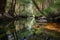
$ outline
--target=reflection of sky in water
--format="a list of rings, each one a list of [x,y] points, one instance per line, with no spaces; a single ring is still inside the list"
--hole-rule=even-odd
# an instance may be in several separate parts
[[[33,17],[28,17],[27,20],[28,21],[27,24],[29,31],[31,29],[35,21],[35,18]]]

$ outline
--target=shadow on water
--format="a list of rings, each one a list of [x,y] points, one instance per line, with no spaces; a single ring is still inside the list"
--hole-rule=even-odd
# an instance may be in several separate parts
[[[7,21],[0,21],[0,40],[17,40],[16,33],[20,29],[18,27],[20,27],[20,26],[26,26],[24,25],[26,21],[26,18],[20,18],[20,20],[10,20],[9,21],[7,20]],[[10,37],[10,36],[12,36]],[[12,38],[11,38],[12,37]]]

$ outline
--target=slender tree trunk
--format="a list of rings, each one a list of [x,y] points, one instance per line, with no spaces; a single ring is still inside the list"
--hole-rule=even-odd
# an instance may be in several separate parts
[[[13,17],[14,17],[15,10],[16,0],[12,0],[11,6],[8,12],[9,15]]]
[[[3,16],[5,12],[6,2],[8,0],[0,0],[0,14],[2,14],[2,16]]]
[[[35,1],[36,0],[32,0],[33,3],[37,9],[42,15],[47,16],[45,15],[44,14],[42,11],[41,9],[40,11],[40,9]]]
[[[45,2],[46,1],[42,0],[42,12],[44,10],[45,6],[44,4]]]

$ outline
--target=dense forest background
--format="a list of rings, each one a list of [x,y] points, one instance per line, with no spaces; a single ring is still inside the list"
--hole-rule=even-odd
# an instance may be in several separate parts
[[[60,1],[58,0],[24,0],[26,1],[22,0],[1,0],[0,3],[0,15],[11,16],[12,17],[18,15],[31,15],[40,16],[41,15],[48,16],[52,17],[54,13],[54,16],[56,16],[59,15],[60,11]],[[37,6],[38,6],[38,7],[37,8]],[[29,12],[30,11],[32,12]],[[56,14],[57,14],[58,15],[56,15]]]

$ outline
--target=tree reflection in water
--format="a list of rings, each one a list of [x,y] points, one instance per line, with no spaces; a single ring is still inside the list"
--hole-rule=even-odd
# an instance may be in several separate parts
[[[29,19],[30,21],[27,21],[27,19],[20,19],[20,20],[15,20],[15,21],[14,20],[10,22],[5,22],[0,24],[0,28],[1,28],[0,31],[2,31],[3,30],[3,32],[0,33],[0,40],[3,40],[3,38],[5,38],[4,40],[6,39],[7,40],[6,38],[8,38],[8,36],[11,36],[11,38],[9,39],[8,40],[12,39],[11,40],[20,40],[23,39],[23,40],[26,39],[26,40],[59,40],[60,39],[60,27],[59,27],[60,24],[57,24],[57,23],[46,23],[41,25],[41,23],[40,24],[39,23],[36,23],[32,25],[32,29],[30,31],[27,29],[29,26],[27,27],[27,24],[25,24],[31,22],[31,20]],[[42,27],[42,25],[45,25]],[[10,34],[10,35],[7,34]],[[41,28],[43,28],[41,29]],[[3,35],[1,36],[1,35]],[[5,37],[4,36],[5,35]],[[7,35],[7,37],[6,36]],[[2,30],[1,29],[2,29]],[[4,30],[3,30],[4,29]],[[11,36],[12,35],[12,36]]]

